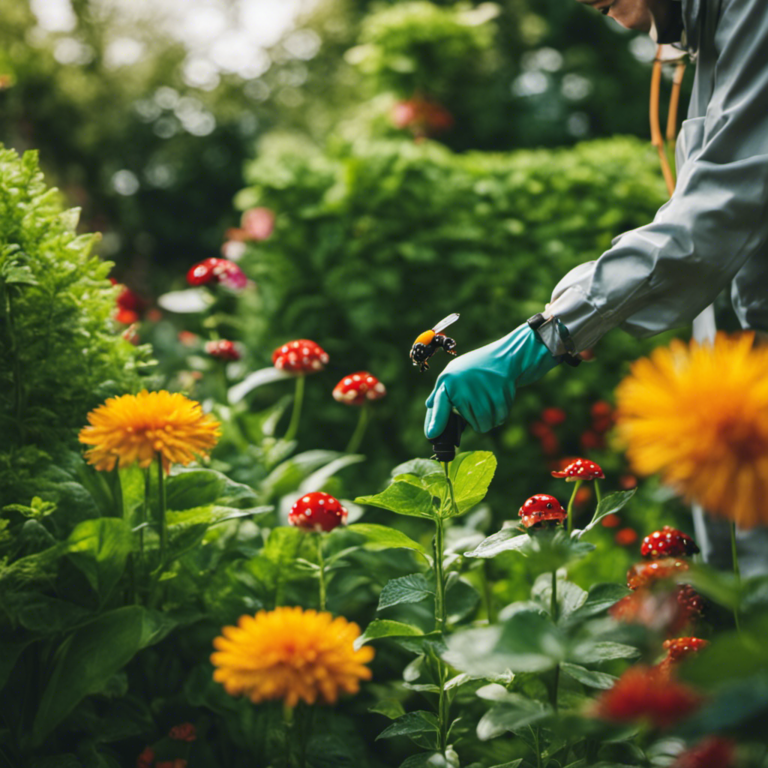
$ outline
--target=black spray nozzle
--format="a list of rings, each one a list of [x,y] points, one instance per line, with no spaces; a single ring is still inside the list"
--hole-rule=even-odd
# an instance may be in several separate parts
[[[466,421],[457,413],[452,411],[449,416],[446,427],[440,435],[431,440],[435,457],[438,461],[445,462],[451,462],[455,457],[456,451],[460,444],[461,435],[466,425]]]

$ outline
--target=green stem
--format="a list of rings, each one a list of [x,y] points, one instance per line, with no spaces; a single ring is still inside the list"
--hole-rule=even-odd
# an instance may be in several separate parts
[[[602,499],[602,496],[599,484],[599,481],[595,479],[594,482],[594,486],[597,506],[599,507]]]
[[[570,535],[573,529],[573,507],[576,495],[583,481],[581,480],[577,480],[574,484],[574,488],[567,506],[567,526],[568,534]]]
[[[557,583],[557,571],[553,570],[551,576],[551,597],[550,610],[552,621],[556,624],[558,620]],[[554,710],[557,711],[558,707],[558,698],[559,676],[560,669],[559,664],[555,666],[553,676],[553,683],[551,693],[551,702]]]
[[[145,531],[143,524],[147,522],[148,518],[149,500],[151,488],[150,468],[146,468],[144,471],[145,491],[141,511],[141,518],[139,522],[140,527],[139,532],[139,550],[142,562],[144,558],[144,535]]]
[[[24,401],[23,380],[21,362],[12,307],[10,289],[6,285],[5,294],[5,300],[8,331],[12,351],[13,363],[14,405],[20,445],[25,444],[24,413]]]
[[[317,544],[317,553],[319,568],[319,607],[320,611],[326,611],[326,586],[324,568],[324,560],[322,548],[322,541],[323,533],[315,533]]]
[[[438,659],[438,664],[440,688],[440,692],[438,706],[438,719],[440,727],[440,751],[444,756],[447,748],[448,732],[449,710],[450,705],[445,687],[447,680],[447,667],[445,663]]]
[[[731,548],[733,569],[736,580],[737,588],[739,588],[741,579],[736,543],[736,526],[734,521],[730,525]],[[740,625],[739,610],[738,605],[734,609],[734,615],[735,625],[738,632],[741,632]]]
[[[165,561],[167,546],[166,507],[166,494],[164,472],[162,460],[162,456],[158,453],[157,460],[158,502],[158,524],[160,544],[160,568],[162,568]]]
[[[296,377],[295,393],[291,418],[288,429],[284,438],[287,441],[293,440],[297,433],[300,419],[304,393],[305,375],[301,374]]]
[[[540,730],[537,726],[535,729],[531,727],[532,732],[534,740],[536,757],[536,762],[537,768],[542,768],[542,763],[540,745]]]
[[[369,410],[369,402],[365,401],[361,408],[356,428],[352,435],[346,448],[346,453],[356,453],[359,448],[366,430],[369,420],[370,411]]]
[[[493,596],[489,574],[490,566],[488,558],[482,558],[482,564],[480,572],[486,613],[489,625],[494,624],[496,619],[493,603]]]
[[[285,754],[285,764],[286,768],[290,768],[292,762],[291,757],[291,732],[293,727],[294,715],[294,709],[286,704],[284,702],[283,707],[283,730]]]
[[[445,584],[445,577],[443,565],[444,533],[443,519],[438,517],[435,521],[434,556],[435,585],[435,631],[440,632],[445,631],[446,625]]]

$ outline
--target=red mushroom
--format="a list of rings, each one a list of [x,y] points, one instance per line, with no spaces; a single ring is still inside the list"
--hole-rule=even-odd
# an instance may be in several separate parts
[[[386,387],[375,377],[364,370],[345,377],[337,384],[332,393],[335,400],[349,405],[362,406],[365,402],[381,399],[386,395]]]
[[[545,523],[554,524],[562,523],[566,519],[567,514],[557,499],[552,496],[544,494],[538,494],[529,498],[520,509],[519,512],[523,526],[527,528]]]
[[[563,478],[568,482],[584,481],[589,480],[604,479],[604,474],[599,465],[592,461],[580,458],[570,462],[562,471],[552,471],[552,476],[558,478]]]
[[[700,552],[699,548],[690,536],[669,526],[664,526],[661,531],[656,531],[644,538],[641,547],[641,556],[652,559],[671,557],[689,556]]]
[[[650,585],[661,580],[673,578],[677,573],[686,571],[690,568],[687,561],[671,557],[636,564],[627,572],[627,586],[633,590]]]
[[[233,262],[226,259],[211,257],[193,266],[187,273],[187,280],[190,285],[196,286],[219,283],[235,291],[243,288],[247,285],[247,278],[239,266]]]
[[[235,361],[240,360],[241,356],[240,352],[237,346],[234,342],[227,340],[215,340],[206,342],[205,347],[206,353],[215,358],[224,361]]]
[[[329,361],[329,356],[315,341],[300,339],[289,342],[274,350],[272,357],[273,364],[275,368],[298,374],[314,373],[322,370]]]
[[[319,532],[328,532],[340,525],[346,524],[348,512],[335,497],[323,492],[313,492],[305,495],[294,503],[288,517],[289,523],[304,530]]]

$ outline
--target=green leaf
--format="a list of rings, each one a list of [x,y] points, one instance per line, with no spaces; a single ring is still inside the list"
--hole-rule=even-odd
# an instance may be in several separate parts
[[[397,529],[382,525],[361,523],[348,526],[345,530],[365,537],[366,542],[363,548],[376,551],[392,548],[407,548],[422,553],[426,552],[424,547]]]
[[[606,690],[612,688],[618,678],[609,674],[597,671],[589,670],[584,667],[566,662],[562,662],[560,666],[561,671],[584,685],[594,688]]]
[[[401,702],[395,699],[388,698],[381,700],[368,709],[369,712],[381,714],[390,719],[390,720],[394,720],[405,714],[405,711]]]
[[[611,514],[615,514],[623,508],[636,493],[636,488],[628,491],[619,491],[605,496],[600,502],[597,508],[595,516],[585,528],[579,532],[574,531],[574,535],[581,536],[594,528],[604,518]]]
[[[458,513],[449,509],[447,517],[463,514],[484,499],[494,475],[498,463],[493,453],[486,451],[459,453],[450,465],[449,473],[454,485],[454,492]]]
[[[590,587],[587,597],[583,604],[568,617],[569,621],[576,622],[594,616],[606,610],[628,594],[631,593],[629,589],[623,585],[612,583],[599,583]]]
[[[458,768],[458,763],[447,760],[445,756],[438,751],[425,752],[418,753],[409,757],[400,764],[399,768]]]
[[[385,585],[380,594],[378,607],[378,611],[403,603],[417,603],[434,595],[434,589],[422,574],[412,574],[391,580]]]
[[[414,626],[396,621],[376,619],[370,623],[363,634],[355,640],[354,646],[356,650],[371,640],[387,637],[413,637],[425,635],[423,631]]]
[[[565,658],[565,638],[546,616],[529,609],[523,609],[513,614],[502,626],[471,629],[457,632],[448,639],[448,651],[443,657],[457,669],[473,675],[487,677],[502,674],[509,670],[516,673],[541,673],[553,668]]]
[[[220,524],[233,519],[248,517],[263,518],[274,510],[274,506],[266,505],[244,509],[213,505],[207,505],[181,511],[169,511],[166,518],[169,529],[171,528],[202,524],[209,526]]]
[[[31,639],[26,641],[14,643],[8,642],[0,642],[0,692],[5,685],[13,669],[16,662],[23,651],[32,641]]]
[[[408,479],[408,475],[400,476],[381,493],[376,495],[359,497],[355,499],[356,503],[376,506],[403,515],[429,519],[434,519],[435,515],[431,493],[419,485],[412,484]]]
[[[173,474],[167,479],[166,488],[167,510],[180,511],[208,505],[217,505],[240,508],[245,503],[251,504],[257,499],[256,494],[250,486],[233,481],[222,473],[211,469],[194,468],[190,469],[174,468]]]
[[[396,720],[376,737],[376,740],[391,738],[404,735],[409,737],[416,734],[431,733],[439,733],[439,723],[436,717],[433,713],[424,711],[407,712]]]
[[[469,582],[460,578],[454,580],[449,583],[446,593],[446,608],[448,620],[452,623],[460,621],[468,617],[476,608],[480,600],[480,594]]]
[[[114,518],[101,518],[82,522],[76,526],[66,541],[66,550],[73,563],[82,571],[103,604],[122,575],[128,555],[132,546],[132,534],[130,526],[125,520]]]
[[[125,666],[139,650],[161,640],[175,625],[168,616],[136,606],[127,606],[103,614],[96,620],[80,628],[67,638],[58,650],[56,663],[43,693],[29,738],[29,746],[36,747],[86,695],[99,692],[109,678]]]
[[[611,660],[637,658],[641,652],[635,647],[620,643],[608,641],[590,641],[579,642],[572,650],[568,657],[580,664],[593,664]]]
[[[492,558],[503,552],[518,550],[529,543],[531,537],[514,527],[506,527],[482,541],[474,550],[465,553],[464,557],[483,558]]]
[[[587,599],[588,593],[572,582],[558,577],[557,584],[557,593],[558,613],[561,618],[565,618],[579,608]],[[551,606],[552,586],[552,573],[544,573],[537,578],[531,593],[533,599],[549,611]]]
[[[416,458],[399,465],[392,470],[391,474],[393,478],[400,475],[409,474],[419,477],[443,472],[440,462],[430,459]]]
[[[515,693],[509,693],[502,704],[492,708],[482,717],[477,726],[477,736],[482,742],[499,736],[508,731],[513,732],[518,729],[541,722],[552,715],[552,708],[540,702]]]

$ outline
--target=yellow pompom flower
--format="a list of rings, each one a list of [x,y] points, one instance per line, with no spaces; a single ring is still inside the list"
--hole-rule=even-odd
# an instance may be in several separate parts
[[[359,627],[342,617],[334,618],[330,613],[293,607],[279,607],[270,612],[260,611],[255,616],[243,615],[236,626],[224,627],[221,635],[214,640],[216,651],[210,658],[215,667],[214,679],[222,684],[230,695],[245,694],[255,703],[270,699],[282,699],[288,707],[294,707],[300,699],[311,705],[318,699],[330,704],[335,703],[340,692],[358,693],[361,680],[371,679],[371,670],[364,665],[374,658],[374,650],[366,645],[355,651],[354,642],[360,633]]]
[[[719,333],[713,345],[687,344],[677,341],[634,363],[630,374],[617,388],[619,436],[626,442],[628,456],[635,471],[640,474],[660,473],[662,481],[691,501],[696,501],[710,513],[727,518],[743,528],[768,523],[768,348],[754,348],[751,333],[731,338]]]
[[[99,470],[112,470],[118,462],[121,469],[137,463],[145,469],[160,455],[166,473],[172,464],[189,464],[196,456],[207,457],[220,435],[218,422],[202,411],[200,404],[180,394],[165,391],[149,392],[145,390],[136,395],[127,395],[111,398],[88,414],[89,425],[79,432],[79,441],[92,447],[85,454],[87,460]]]

